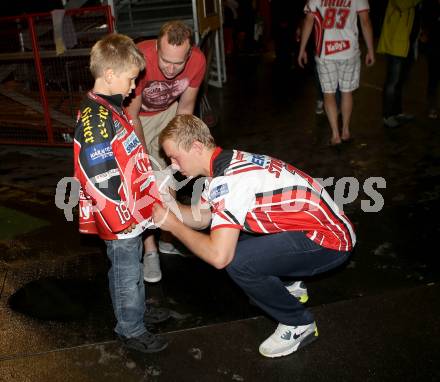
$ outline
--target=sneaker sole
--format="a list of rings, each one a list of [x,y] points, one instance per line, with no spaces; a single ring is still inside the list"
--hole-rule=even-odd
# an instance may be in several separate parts
[[[159,247],[159,252],[162,254],[177,255],[183,257],[189,257],[189,255],[181,252],[179,251],[168,250],[164,250],[160,248]]]
[[[140,348],[141,347],[132,346],[128,345],[123,342],[121,342],[123,347],[135,351],[148,354],[155,353],[162,351],[167,348],[169,344],[168,342],[163,345],[162,347],[154,349]]]
[[[317,340],[319,335],[317,329],[315,329],[315,330],[306,336],[303,340],[296,344],[292,347],[282,352],[278,353],[270,354],[266,354],[260,351],[260,354],[266,357],[271,358],[275,358],[289,355],[296,351],[313,342]]]
[[[144,276],[144,280],[145,282],[154,283],[161,281],[162,277],[163,276],[152,278],[148,278]]]
[[[165,254],[169,254],[182,255],[182,253],[178,251],[169,250],[165,250],[160,248],[158,249],[160,253]]]

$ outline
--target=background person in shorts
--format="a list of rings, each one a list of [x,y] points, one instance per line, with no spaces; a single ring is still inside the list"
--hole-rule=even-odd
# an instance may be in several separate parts
[[[302,68],[307,61],[306,45],[314,25],[315,28],[315,43],[316,47],[315,58],[319,77],[324,97],[324,106],[330,125],[332,133],[330,144],[337,145],[350,139],[350,132],[349,128],[353,105],[352,92],[359,87],[360,65],[360,53],[358,39],[357,17],[359,16],[362,31],[367,47],[365,62],[368,67],[375,63],[372,28],[369,16],[369,5],[368,0],[308,0],[305,9],[306,15],[302,31],[300,49],[297,61]],[[338,110],[335,95],[338,85],[342,95],[341,102],[342,124],[342,132],[340,133],[338,123]]]
[[[144,56],[146,63],[146,69],[140,76],[135,91],[135,96],[127,107],[128,112],[132,116],[136,132],[151,158],[152,165],[154,170],[164,170],[168,165],[160,153],[158,138],[159,134],[176,114],[193,114],[199,88],[204,78],[206,67],[206,61],[204,55],[198,48],[193,46],[193,34],[191,28],[181,21],[171,21],[164,24],[161,28],[157,39],[140,42],[137,46]],[[149,235],[144,242],[145,251],[144,260],[144,279],[148,282],[158,282],[162,278],[157,247],[153,235]],[[169,241],[159,241],[159,250],[163,253],[180,254],[179,250]]]

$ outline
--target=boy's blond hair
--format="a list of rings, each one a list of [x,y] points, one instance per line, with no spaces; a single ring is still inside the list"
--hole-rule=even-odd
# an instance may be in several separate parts
[[[185,114],[181,114],[175,116],[168,124],[164,130],[159,134],[159,142],[161,146],[165,140],[172,140],[178,147],[182,147],[185,151],[189,151],[192,145],[195,141],[199,141],[207,148],[215,148],[216,146],[214,139],[211,134],[209,129],[205,123],[194,115]]]
[[[91,51],[90,60],[90,71],[95,79],[102,76],[103,76],[105,69],[113,69],[116,73],[120,73],[125,70],[129,70],[131,65],[136,66],[141,72],[145,67],[145,60],[142,52],[140,52],[131,38],[122,34],[111,34],[106,36],[94,44]]]
[[[190,27],[182,21],[174,20],[175,21],[170,21],[162,25],[157,38],[158,42],[158,46],[160,49],[160,42],[162,37],[166,36],[168,44],[172,45],[181,46],[187,40],[189,41],[190,47],[193,43],[193,33],[191,27]]]

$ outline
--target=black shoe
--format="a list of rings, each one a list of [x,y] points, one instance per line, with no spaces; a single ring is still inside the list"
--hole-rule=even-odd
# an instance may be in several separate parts
[[[137,337],[127,338],[123,336],[118,336],[124,347],[129,349],[134,350],[145,353],[152,353],[159,352],[165,349],[168,345],[168,340],[163,337],[159,335],[155,335],[147,331],[143,334]]]
[[[169,310],[164,308],[158,308],[151,305],[150,304],[148,311],[145,312],[144,317],[144,322],[147,324],[155,324],[160,323],[168,319],[171,315]]]

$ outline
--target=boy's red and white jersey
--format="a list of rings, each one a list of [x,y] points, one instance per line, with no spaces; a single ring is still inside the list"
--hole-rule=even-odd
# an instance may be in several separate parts
[[[286,231],[304,231],[309,238],[321,246],[341,251],[351,251],[355,243],[356,237],[351,223],[325,190],[317,181],[293,166],[272,157],[233,150],[223,150],[216,148],[211,164],[211,178],[207,179],[201,199],[202,203],[209,203],[212,213],[211,229],[228,228],[236,228],[247,232],[259,234],[268,234]]]
[[[79,110],[74,143],[74,156],[75,176],[81,184],[79,199],[79,229],[81,233],[96,234],[106,240],[122,239],[134,237],[140,234],[147,228],[152,225],[152,207],[154,202],[160,199],[156,187],[154,174],[147,155],[144,151],[128,118],[124,113],[122,108],[112,103],[111,99],[119,96],[105,97],[89,92],[83,101]],[[128,234],[120,233],[134,223],[137,227]],[[118,97],[120,104],[122,103],[122,97]]]
[[[369,11],[369,5],[368,0],[308,0],[304,12],[313,14],[315,21],[314,25],[315,33],[316,54],[319,58],[328,59],[345,59],[350,58],[359,53],[357,17],[359,12]]]

